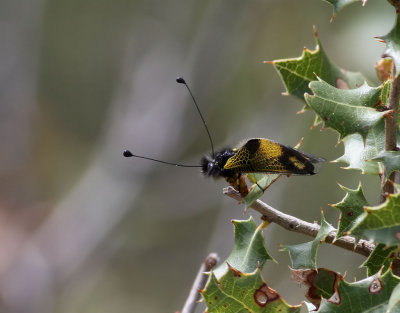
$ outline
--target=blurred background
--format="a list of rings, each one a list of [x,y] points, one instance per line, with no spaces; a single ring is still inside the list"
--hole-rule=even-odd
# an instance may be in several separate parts
[[[197,164],[201,156],[210,152],[208,139],[200,119],[184,86],[176,84],[175,79],[179,74],[187,80],[201,107],[217,148],[236,145],[245,138],[264,137],[293,146],[304,136],[303,150],[333,160],[343,154],[343,144],[336,146],[337,135],[331,131],[310,130],[314,114],[296,115],[303,106],[298,100],[280,95],[284,88],[274,68],[262,61],[300,56],[304,46],[315,49],[312,26],[316,25],[326,52],[340,67],[364,73],[372,85],[378,85],[373,68],[385,48],[372,37],[387,34],[394,23],[395,12],[387,2],[370,0],[364,8],[358,3],[347,8],[330,24],[332,8],[324,1],[262,0],[243,1],[151,0],[1,0],[0,5],[0,220],[0,312],[64,313],[75,312],[173,312],[181,309],[200,264],[208,253],[214,251],[224,260],[234,245],[231,219],[260,218],[256,213],[243,214],[243,206],[221,194],[226,182],[203,178],[198,169],[168,166],[140,159],[123,159],[122,152],[126,147],[134,153],[173,162]],[[339,202],[344,195],[337,183],[355,189],[362,180],[369,201],[374,205],[379,201],[378,178],[361,176],[358,172],[341,170],[340,165],[327,163],[320,174],[312,177],[281,178],[261,198],[273,207],[308,221],[320,220],[320,209],[324,208],[328,220],[336,227],[339,214],[327,204]],[[288,254],[278,251],[280,244],[293,244],[311,240],[303,236],[285,231],[271,224],[265,231],[267,249],[280,263],[267,263],[263,272],[267,283],[293,305],[301,302],[305,290],[290,280]],[[347,279],[362,278],[365,271],[357,268],[365,258],[334,247],[322,246],[318,265],[347,274]]]

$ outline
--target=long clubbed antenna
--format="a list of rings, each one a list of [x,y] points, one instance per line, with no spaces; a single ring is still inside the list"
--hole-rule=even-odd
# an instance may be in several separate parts
[[[213,143],[212,138],[206,123],[204,118],[194,97],[189,87],[186,82],[182,77],[178,77],[176,80],[177,83],[184,84],[189,92],[195,105],[198,112],[202,120],[204,126],[208,135],[211,146],[212,154],[214,160],[215,157],[214,147]]]
[[[198,168],[202,166],[199,165],[188,165],[176,163],[173,163],[160,160],[147,157],[136,155],[132,154],[131,151],[127,150],[124,150],[123,152],[123,156],[126,157],[133,157],[145,159],[161,163],[175,166],[180,167],[194,167]]]

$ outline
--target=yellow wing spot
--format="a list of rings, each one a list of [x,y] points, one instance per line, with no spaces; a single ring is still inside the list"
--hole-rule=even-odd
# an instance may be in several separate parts
[[[295,156],[291,156],[290,158],[289,156],[289,159],[294,165],[295,166],[299,169],[301,170],[305,168],[305,164],[304,164],[298,160]]]
[[[260,154],[264,156],[265,157],[272,158],[276,158],[282,155],[282,149],[280,145],[281,144],[276,143],[266,139],[260,139],[260,146],[258,152]]]

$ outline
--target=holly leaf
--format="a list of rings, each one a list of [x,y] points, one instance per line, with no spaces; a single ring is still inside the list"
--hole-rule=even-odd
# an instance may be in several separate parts
[[[204,290],[201,291],[202,296],[206,303],[208,308],[208,312],[228,312],[300,312],[300,305],[294,306],[287,304],[277,292],[268,286],[263,280],[261,276],[260,271],[266,261],[273,258],[266,252],[262,230],[267,223],[262,223],[258,228],[253,219],[242,221],[237,220],[233,221],[235,233],[235,243],[233,251],[225,262],[213,272],[212,272]]]
[[[283,252],[288,250],[292,265],[292,268],[297,269],[316,269],[317,267],[316,261],[317,257],[318,249],[321,242],[325,240],[326,236],[332,231],[335,230],[330,224],[326,222],[323,212],[321,212],[321,226],[319,231],[317,235],[313,241],[295,245],[283,245],[282,248]]]
[[[369,131],[381,118],[389,112],[378,112],[375,108],[379,103],[382,87],[373,88],[365,84],[358,88],[349,90],[337,89],[319,78],[318,81],[310,82],[310,87],[313,93],[312,95],[308,94],[304,94],[305,100],[309,107],[313,109],[323,122],[326,127],[330,127],[338,132],[340,140],[349,135],[357,133],[365,139]]]
[[[387,179],[393,171],[400,171],[400,151],[382,151],[375,157],[370,160],[373,161],[382,162],[385,168],[385,175]]]
[[[262,267],[267,260],[273,260],[273,259],[266,250],[262,230],[267,225],[264,221],[258,228],[252,217],[247,220],[233,220],[232,222],[234,226],[234,239],[235,241],[233,250],[225,262],[224,262],[214,270],[214,273],[217,278],[221,277],[228,269],[228,264],[239,271],[246,273],[251,273],[258,267]]]
[[[394,289],[389,300],[388,308],[386,313],[396,313],[400,312],[400,284],[398,284]]]
[[[266,61],[265,63],[273,64],[275,68],[278,72],[286,88],[287,93],[304,101],[304,94],[312,92],[309,88],[309,83],[317,79],[316,75],[333,86],[344,89],[355,88],[363,84],[365,79],[360,73],[348,72],[335,65],[328,57],[323,49],[316,30],[314,27],[314,35],[316,43],[316,46],[315,50],[309,50],[305,47],[302,54],[300,57],[296,58],[283,59],[271,61]]]
[[[266,189],[268,189],[270,185],[271,185],[282,175],[278,174],[271,174],[253,173],[248,173],[247,176],[248,180],[254,184],[251,186],[249,194],[244,198],[245,204],[245,208],[246,210],[258,199],[262,196]]]
[[[355,169],[360,170],[364,174],[378,175],[381,171],[377,162],[367,162],[376,156],[385,149],[385,134],[384,121],[382,120],[372,127],[366,137],[365,142],[360,134],[352,134],[343,139],[345,150],[344,155],[332,162],[344,162],[349,165],[344,169]]]
[[[381,242],[389,246],[394,245],[399,243],[400,237],[400,192],[388,195],[384,203],[373,207],[364,207],[365,212],[358,218],[354,226],[350,231],[351,234],[362,235],[376,242]]]
[[[322,298],[330,298],[337,288],[339,281],[343,280],[343,277],[339,274],[333,271],[323,268],[319,268],[318,270],[314,269],[303,269],[297,270],[291,269],[292,273],[292,277],[297,283],[306,285],[308,288],[306,295],[306,298],[316,307],[312,310],[314,311],[319,308]]]
[[[400,278],[393,275],[391,271],[388,271],[383,275],[379,272],[375,275],[359,281],[351,283],[349,283],[344,280],[339,281],[336,291],[333,294],[328,300],[324,299],[322,300],[320,308],[317,312],[322,313],[355,313],[378,312],[386,312],[391,294],[395,287],[400,282]]]
[[[368,0],[323,0],[329,3],[333,6],[333,15],[331,19],[331,21],[335,18],[338,12],[345,7],[353,3],[358,2],[362,2],[363,7],[367,1]]]
[[[400,192],[393,194],[389,194],[386,199],[385,202],[377,206],[364,208],[365,212],[359,219],[359,220],[350,232],[361,231],[367,229],[376,229],[383,228],[400,225]]]
[[[382,243],[388,246],[396,245],[400,245],[400,226],[392,226],[394,227],[389,227],[385,228],[369,230],[369,229],[362,231],[361,235],[374,241],[378,243]]]
[[[396,69],[396,75],[399,75],[400,71],[400,19],[398,13],[396,16],[396,22],[394,26],[390,32],[387,35],[378,37],[376,38],[379,40],[386,43],[386,47],[382,56],[383,58],[388,57],[390,57],[393,61],[395,65]]]
[[[357,189],[353,190],[345,187],[341,185],[339,185],[346,193],[345,197],[343,198],[341,202],[334,204],[329,205],[340,210],[340,214],[338,228],[336,238],[337,239],[346,235],[349,230],[354,227],[355,223],[360,215],[364,214],[364,206],[369,205],[363,193],[362,187],[360,183]]]
[[[399,250],[399,246],[393,246],[389,247],[384,244],[378,243],[373,252],[369,255],[368,259],[361,265],[367,268],[367,275],[370,276],[375,274],[381,270],[384,272],[388,271],[390,265],[396,257],[396,255]]]
[[[206,303],[207,307],[207,312],[219,313],[258,312],[300,312],[301,305],[297,305],[293,306],[288,304],[276,291],[268,286],[263,280],[260,271],[259,267],[252,273],[243,273],[230,266],[227,272],[218,280],[212,272],[204,290],[200,291],[202,296]]]

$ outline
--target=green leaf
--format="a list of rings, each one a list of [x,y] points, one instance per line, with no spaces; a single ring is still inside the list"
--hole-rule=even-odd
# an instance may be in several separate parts
[[[371,159],[371,161],[375,161],[382,162],[385,168],[385,175],[387,179],[393,171],[400,171],[400,151],[382,151],[375,157]]]
[[[319,231],[317,235],[313,241],[295,245],[283,245],[282,248],[283,251],[288,251],[292,264],[292,269],[316,269],[317,267],[316,261],[319,245],[334,228],[328,223],[326,221],[322,212],[321,214],[321,226]]]
[[[389,194],[384,203],[374,207],[364,207],[365,212],[358,218],[354,226],[350,231],[351,234],[360,234],[374,241],[384,243],[388,245],[399,244],[400,234],[399,230],[400,224],[400,192],[393,194]]]
[[[267,259],[273,260],[273,259],[266,250],[262,230],[267,225],[263,222],[258,228],[252,217],[247,220],[233,220],[235,239],[234,248],[226,261],[216,268],[214,272],[217,278],[221,277],[228,269],[228,264],[238,270],[245,273],[251,273],[258,267],[262,268]]]
[[[320,268],[315,276],[312,281],[312,285],[316,290],[318,295],[319,295],[324,298],[328,298],[333,294],[338,283],[340,281],[344,278],[343,277],[337,273],[327,269]]]
[[[339,274],[333,271],[323,268],[319,268],[318,270],[314,269],[303,269],[297,270],[291,269],[293,278],[297,283],[306,285],[308,288],[306,295],[306,298],[318,309],[320,305],[322,298],[330,298],[337,288],[339,281],[343,280],[343,277]]]
[[[398,284],[394,289],[390,297],[388,306],[387,311],[387,313],[399,313],[400,311],[400,284]]]
[[[400,225],[400,193],[393,194],[389,194],[384,203],[377,206],[364,208],[365,211],[363,215],[359,220],[357,224],[352,230],[352,232],[356,230],[359,231],[365,229],[376,229],[383,228]]]
[[[333,20],[338,12],[346,6],[347,6],[352,3],[358,2],[362,2],[364,6],[367,0],[323,0],[329,3],[333,6],[333,15],[331,21]]]
[[[382,171],[381,166],[376,162],[369,161],[385,150],[385,127],[384,120],[380,120],[370,129],[365,139],[359,134],[351,134],[343,139],[345,150],[345,154],[333,162],[344,162],[349,165],[344,169],[354,169],[361,170],[363,174],[379,175]],[[377,108],[382,109],[384,105],[386,105],[389,89],[389,82],[385,82],[385,84],[378,88],[381,88],[381,93]],[[400,144],[400,132],[398,132],[398,144]],[[369,104],[374,104],[372,100]]]
[[[385,149],[385,136],[384,121],[382,120],[375,125],[371,129],[367,135],[365,143],[361,135],[355,134],[348,136],[343,140],[345,149],[345,154],[334,161],[335,162],[344,162],[349,165],[344,169],[354,169],[361,170],[363,174],[377,175],[381,172],[378,163],[374,162],[369,162],[367,161],[378,155],[381,151]]]
[[[354,190],[347,188],[343,186],[338,185],[347,193],[340,203],[329,205],[340,210],[340,213],[338,229],[336,239],[345,236],[348,231],[354,226],[356,221],[358,217],[364,213],[364,206],[369,205],[363,193],[362,187],[360,182],[358,189]]]
[[[388,57],[392,58],[396,68],[396,75],[399,75],[400,71],[400,19],[398,14],[397,13],[396,22],[392,29],[386,36],[376,37],[386,43],[386,48],[382,56],[384,59],[384,57]]]
[[[379,243],[375,248],[373,252],[369,255],[368,259],[361,265],[367,268],[367,275],[370,276],[376,274],[381,268],[383,273],[387,271],[392,261],[396,258],[396,254],[400,248],[396,246],[387,247],[385,244]]]
[[[313,95],[307,94],[304,97],[309,107],[313,109],[323,122],[325,126],[329,127],[339,132],[340,140],[349,135],[357,133],[361,135],[365,140],[369,131],[387,112],[379,112],[374,108],[379,104],[382,88],[380,87],[375,88],[370,87],[366,84],[356,89],[348,90],[338,89],[320,79],[317,81],[311,82],[310,85]]]
[[[278,179],[281,175],[277,174],[272,174],[252,173],[248,173],[247,178],[255,185],[252,185],[251,189],[248,195],[244,198],[246,210],[259,198],[263,195],[264,191]]]
[[[400,281],[400,278],[393,275],[391,271],[387,271],[384,275],[378,274],[353,283],[349,283],[343,280],[339,282],[336,292],[328,300],[324,299],[322,300],[320,308],[317,312],[322,313],[354,313],[379,312],[383,313],[387,310],[390,297],[393,290]]]
[[[376,242],[382,243],[388,246],[396,245],[400,245],[400,226],[394,226],[392,227],[369,230],[370,229],[365,230],[361,233],[364,237],[368,238]]]
[[[274,290],[263,281],[259,267],[252,273],[242,273],[231,267],[230,266],[228,272],[218,280],[212,272],[205,289],[201,291],[202,296],[204,299],[208,308],[207,312],[217,313],[274,312],[300,312],[301,305],[291,306]]]
[[[355,88],[363,84],[365,79],[360,73],[348,72],[338,67],[328,58],[323,49],[316,30],[314,28],[314,35],[316,43],[316,49],[312,51],[304,48],[302,55],[298,58],[283,59],[266,62],[274,65],[275,68],[278,72],[286,88],[288,94],[292,95],[304,101],[304,93],[310,93],[309,83],[317,79],[316,74],[325,81],[333,86],[345,88]]]

